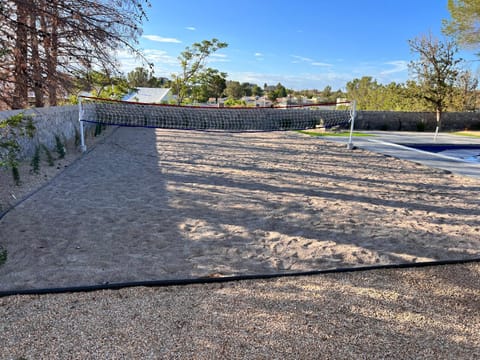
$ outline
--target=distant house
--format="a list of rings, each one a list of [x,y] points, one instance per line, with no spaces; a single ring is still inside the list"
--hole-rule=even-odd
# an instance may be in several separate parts
[[[170,88],[153,88],[139,87],[136,88],[128,94],[124,96],[122,100],[127,101],[133,102],[150,103],[167,103],[175,99],[172,93]]]
[[[240,99],[244,101],[247,106],[257,106],[257,97],[255,96],[244,96]]]
[[[222,107],[224,106],[224,102],[228,99],[226,97],[222,98],[221,97],[217,98],[211,97],[211,99],[210,97],[205,105],[210,106]]]
[[[258,97],[256,100],[255,106],[258,107],[270,107],[274,104],[273,103],[267,96],[261,96],[263,97]]]
[[[300,105],[305,104],[305,99],[302,97],[296,97],[289,95],[285,97],[277,98],[276,101],[277,105],[276,106],[278,107],[285,108],[289,106],[296,105]]]

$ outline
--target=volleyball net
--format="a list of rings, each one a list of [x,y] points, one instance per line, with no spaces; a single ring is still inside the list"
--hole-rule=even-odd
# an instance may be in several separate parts
[[[317,128],[345,127],[349,125],[352,131],[355,114],[355,102],[346,101],[342,102],[301,105],[291,105],[272,107],[224,107],[202,106],[185,106],[131,102],[89,97],[79,97],[79,116],[81,132],[82,151],[86,150],[83,125],[86,122],[107,125],[185,130],[237,132],[276,131],[303,130]]]

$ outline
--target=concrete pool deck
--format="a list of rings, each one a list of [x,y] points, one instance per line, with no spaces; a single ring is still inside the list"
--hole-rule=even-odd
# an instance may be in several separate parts
[[[433,133],[403,132],[369,131],[365,131],[361,133],[371,134],[371,137],[353,137],[353,145],[359,148],[410,161],[457,174],[476,178],[480,178],[480,163],[473,163],[453,157],[411,148],[407,145],[414,144],[428,144],[473,145],[480,145],[480,138],[456,135],[445,133],[438,134],[435,142]],[[324,137],[328,140],[347,143],[348,139],[343,137]]]

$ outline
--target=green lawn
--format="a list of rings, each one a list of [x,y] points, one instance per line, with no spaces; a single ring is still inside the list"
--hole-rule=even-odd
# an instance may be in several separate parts
[[[347,137],[351,134],[350,133],[349,131],[335,132],[319,132],[304,130],[299,130],[296,132],[312,136],[325,137]],[[358,132],[353,132],[352,136],[357,137],[359,137],[376,136],[372,134],[367,134]]]
[[[469,137],[480,138],[480,131],[462,131],[458,132],[454,132],[452,133],[453,135],[464,136]]]

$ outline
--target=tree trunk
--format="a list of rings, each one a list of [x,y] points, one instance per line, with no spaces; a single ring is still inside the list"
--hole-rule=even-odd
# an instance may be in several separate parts
[[[23,109],[28,107],[28,74],[27,70],[28,50],[28,44],[27,39],[28,31],[26,26],[28,18],[28,10],[22,1],[16,1],[16,14],[17,18],[15,48],[13,49],[14,65],[13,75],[14,86],[12,104],[12,109]]]
[[[57,106],[58,86],[58,73],[57,69],[58,57],[58,16],[58,1],[52,1],[53,14],[52,18],[51,31],[51,41],[50,56],[48,57],[47,68],[48,73],[52,75],[48,86],[48,90],[49,106]]]
[[[40,56],[39,51],[39,42],[36,23],[37,19],[37,12],[32,10],[30,16],[30,34],[31,56],[31,63],[32,77],[33,83],[32,85],[35,98],[35,107],[44,107],[44,96],[42,80],[42,69]]]
[[[441,129],[441,120],[442,110],[439,108],[437,108],[436,111],[436,122],[438,130],[439,132]]]
[[[57,106],[57,100],[58,76],[57,72],[58,52],[58,33],[57,35],[58,27],[58,2],[53,0],[50,4],[50,15],[48,19],[43,13],[40,19],[42,32],[47,35],[44,38],[43,45],[45,53],[46,86],[46,90],[48,97],[48,102],[50,106]]]

